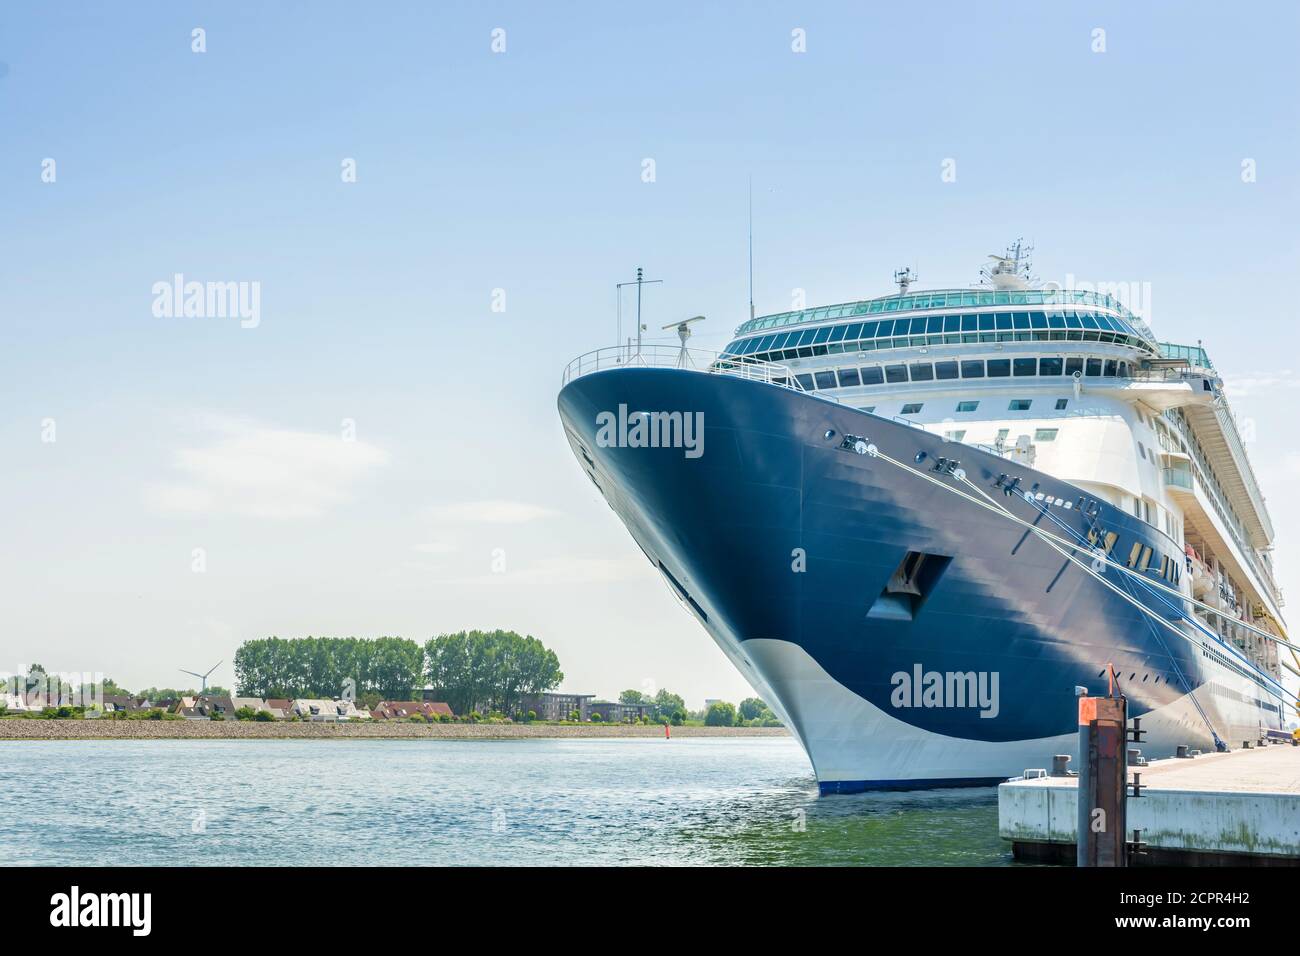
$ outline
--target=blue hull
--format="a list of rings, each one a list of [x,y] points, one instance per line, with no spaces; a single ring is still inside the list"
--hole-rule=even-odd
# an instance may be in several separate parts
[[[1202,689],[1210,672],[1201,648],[1159,626],[1024,529],[885,462],[841,448],[843,435],[864,436],[894,459],[924,468],[942,457],[958,457],[971,482],[1013,513],[1059,536],[1066,533],[1019,494],[1007,495],[997,483],[1006,472],[1020,478],[1018,488],[1073,503],[1089,496],[1067,483],[907,425],[787,389],[720,375],[648,367],[597,372],[572,381],[559,395],[559,411],[578,461],[640,545],[743,673],[776,707],[808,750],[824,791],[980,784],[1047,763],[1077,732],[1076,685],[1104,693],[1108,663],[1118,672],[1133,715],[1163,715],[1145,752],[1154,756],[1181,743],[1210,750],[1217,735],[1237,743],[1281,722],[1266,698],[1233,705]],[[691,458],[680,448],[612,447],[598,439],[597,416],[622,406],[635,410],[699,412],[704,418],[702,454]],[[997,674],[997,707],[928,705],[916,694],[900,692],[900,674]],[[1094,519],[1079,508],[1052,507],[1054,516],[1082,536],[1093,526],[1119,534],[1113,556],[1122,560],[1135,540],[1181,563],[1176,544],[1137,518],[1103,503]],[[922,595],[892,616],[882,593],[909,552],[930,555],[941,570]],[[1109,571],[1106,577],[1173,622],[1189,610]]]

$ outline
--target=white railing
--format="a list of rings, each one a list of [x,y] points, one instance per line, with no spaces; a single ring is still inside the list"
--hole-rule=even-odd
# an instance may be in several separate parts
[[[639,350],[626,346],[607,347],[583,354],[570,362],[564,370],[562,381],[563,386],[582,376],[604,370],[648,367],[669,368],[733,376],[799,391],[803,390],[790,368],[779,364],[725,356],[716,352],[662,345],[643,345]]]

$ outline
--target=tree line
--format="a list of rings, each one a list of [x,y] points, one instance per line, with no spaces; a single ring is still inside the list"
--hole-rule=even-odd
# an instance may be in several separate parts
[[[433,637],[422,646],[410,639],[386,637],[372,639],[324,637],[285,639],[274,637],[246,641],[235,653],[234,664],[239,695],[278,698],[299,698],[352,696],[358,699],[411,700],[426,684],[459,715],[476,711],[512,713],[524,695],[548,691],[564,680],[557,656],[536,638],[500,629],[489,631],[465,631]]]

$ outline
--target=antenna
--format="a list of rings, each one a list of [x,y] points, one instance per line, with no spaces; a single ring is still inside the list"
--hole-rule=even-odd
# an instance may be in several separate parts
[[[1030,255],[1034,248],[1024,243],[1023,239],[1017,238],[1007,249],[1003,255],[990,255],[991,264],[981,270],[981,284],[992,284],[996,290],[1021,290],[1029,288],[1037,281],[1031,274]]]
[[[755,316],[755,310],[753,296],[753,216],[752,193],[752,173],[749,177],[748,196],[748,261],[749,283],[749,317],[752,321]]]
[[[690,367],[689,355],[686,343],[692,333],[690,324],[706,320],[704,315],[699,315],[676,323],[671,323],[662,327],[665,330],[676,329],[681,343],[681,348],[677,364],[677,368],[686,368]]]
[[[201,693],[205,693],[207,688],[207,678],[225,661],[220,661],[205,673],[200,673],[182,669],[178,669],[182,672],[201,679]]]
[[[642,285],[660,283],[664,280],[653,279],[649,280],[643,278],[643,268],[637,267],[635,280],[616,284],[616,289],[619,305],[618,309],[619,335],[621,341],[621,291],[625,286],[636,285],[637,289],[637,331],[636,354],[640,355],[642,334],[644,327],[641,320]]]
[[[900,296],[906,294],[911,284],[918,280],[919,276],[909,267],[894,271],[894,282],[899,285],[899,292]]]

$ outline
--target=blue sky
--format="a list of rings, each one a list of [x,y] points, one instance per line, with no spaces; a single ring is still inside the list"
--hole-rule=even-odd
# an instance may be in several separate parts
[[[690,701],[747,694],[740,678],[672,597],[572,461],[553,409],[561,369],[572,356],[615,340],[614,285],[640,266],[665,283],[646,294],[651,329],[690,314],[709,316],[693,344],[717,349],[746,315],[746,177],[754,180],[755,300],[760,313],[789,309],[794,288],[813,305],[881,294],[896,266],[916,266],[923,287],[971,284],[986,256],[1019,235],[1034,240],[1043,279],[1145,283],[1158,336],[1204,343],[1229,382],[1277,528],[1282,586],[1297,594],[1296,317],[1300,180],[1294,4],[1258,4],[1242,17],[1217,4],[665,4],[618,9],[606,4],[68,4],[0,9],[0,498],[0,666],[107,672],[125,684],[163,684],[225,657],[246,637],[332,633],[424,637],[460,627],[509,627],[538,636],[559,651],[571,690],[610,695],[625,687],[671,687]],[[178,272],[193,280],[260,283],[260,321],[154,316],[152,286]],[[191,52],[192,29],[206,30],[206,53]],[[506,52],[490,51],[493,29],[505,29]],[[343,160],[356,160],[357,182],[341,181]],[[792,52],[792,30],[806,31],[806,53]],[[505,551],[506,573],[491,572],[493,549]],[[491,311],[493,289],[505,289],[506,311]],[[643,159],[655,160],[655,182],[642,182]]]

